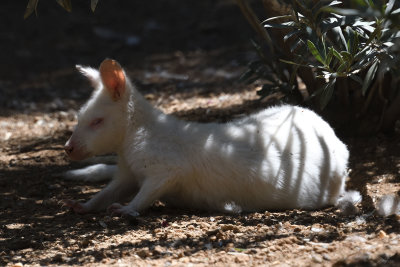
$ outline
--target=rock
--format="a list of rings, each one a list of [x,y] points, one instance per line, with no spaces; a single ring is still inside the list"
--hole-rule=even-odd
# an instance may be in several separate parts
[[[161,255],[163,252],[163,248],[161,246],[157,245],[157,247],[156,245],[152,251],[153,255]]]
[[[371,256],[371,254],[367,252],[363,253],[359,255],[356,255],[354,258],[355,261],[366,262],[369,260],[370,260]]]
[[[248,261],[250,257],[249,256],[249,255],[243,253],[237,252],[228,252],[228,254],[236,256],[235,257],[235,263],[243,263]]]
[[[141,258],[145,258],[149,256],[150,256],[150,251],[146,248],[144,249],[139,250],[135,253]]]
[[[179,260],[179,262],[184,263],[189,263],[190,261],[191,260],[187,257],[182,257],[184,256],[180,257],[179,256],[178,254]]]
[[[239,232],[239,228],[237,226],[230,224],[225,224],[221,225],[221,230],[225,232],[225,231],[229,231],[230,230],[236,233]]]
[[[185,256],[184,252],[180,251],[182,252],[179,252],[176,256],[177,259],[180,259],[184,257]]]
[[[100,220],[99,223],[103,228],[107,228],[107,225],[104,221]]]
[[[208,229],[210,226],[211,225],[205,222],[200,222],[199,225],[200,223],[200,228],[203,229]]]
[[[88,247],[91,243],[92,245],[92,241],[90,239],[86,238],[84,238],[80,243],[80,247]]]
[[[378,237],[378,238],[382,239],[387,237],[387,234],[384,232],[386,231],[380,230],[377,235]]]
[[[251,249],[245,252],[248,254],[256,254],[259,252],[255,249]]]
[[[211,250],[213,247],[211,243],[208,243],[203,246],[208,250]]]
[[[322,256],[324,260],[329,261],[331,260],[330,256],[327,254],[323,254]]]
[[[225,248],[225,251],[229,252],[227,251],[233,251],[234,249],[234,243],[228,243]]]
[[[323,230],[322,228],[313,226],[312,228],[311,226],[311,231],[315,233],[317,233],[324,232],[324,228]]]
[[[55,262],[61,263],[62,262],[66,262],[66,258],[63,254],[59,253],[60,254],[56,254],[53,258],[52,260]]]
[[[360,242],[365,243],[367,241],[364,237],[356,235],[353,235],[349,236],[345,239],[346,241],[355,242]]]
[[[317,263],[321,263],[323,260],[321,256],[322,255],[317,254],[313,254],[312,256],[311,254],[311,257],[313,261],[313,262]]]
[[[223,232],[219,231],[218,232],[216,235],[217,239],[222,239],[220,240],[225,239],[225,234],[224,236]]]

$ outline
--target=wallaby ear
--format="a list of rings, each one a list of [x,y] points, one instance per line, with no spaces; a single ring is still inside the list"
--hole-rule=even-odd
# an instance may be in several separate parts
[[[96,88],[98,87],[101,81],[100,79],[100,75],[98,71],[98,70],[89,67],[85,67],[80,65],[76,65],[76,69],[87,78],[93,87]]]
[[[101,79],[105,87],[110,93],[113,100],[115,101],[119,100],[125,91],[126,87],[126,79],[125,74],[122,68],[118,62],[114,60],[110,59],[105,59],[101,64],[99,70]]]

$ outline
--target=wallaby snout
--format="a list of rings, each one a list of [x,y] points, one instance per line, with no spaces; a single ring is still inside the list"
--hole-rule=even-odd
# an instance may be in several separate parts
[[[84,149],[82,149],[76,142],[75,143],[71,137],[66,143],[64,146],[64,150],[71,160],[76,161],[82,160],[88,157],[88,156]]]
[[[69,139],[64,146],[64,149],[67,154],[68,155],[69,155],[73,153],[74,147],[71,143]]]

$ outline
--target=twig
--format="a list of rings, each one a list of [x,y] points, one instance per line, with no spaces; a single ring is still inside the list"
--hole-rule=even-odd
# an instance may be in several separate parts
[[[262,26],[260,21],[256,15],[251,7],[249,6],[248,1],[244,0],[236,0],[236,2],[245,17],[253,28],[266,42],[270,49],[271,53],[274,53],[274,48],[272,40],[268,33]]]
[[[378,94],[380,98],[383,103],[383,105],[381,115],[378,124],[376,128],[376,131],[380,130],[383,124],[384,119],[386,112],[388,101],[384,96],[383,91],[383,83],[380,79],[379,86]]]
[[[385,115],[383,119],[382,128],[383,131],[393,130],[394,124],[400,117],[400,91],[398,91],[396,96],[395,96],[393,100],[390,101],[391,103],[387,109],[385,113]],[[395,86],[399,86],[398,82]]]
[[[365,114],[369,107],[372,100],[372,99],[377,87],[378,87],[379,80],[377,78],[370,90],[366,101],[361,111],[356,117],[358,117],[358,118]]]

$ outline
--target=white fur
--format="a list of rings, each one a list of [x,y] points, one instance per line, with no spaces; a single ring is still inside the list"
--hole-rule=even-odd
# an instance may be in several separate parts
[[[362,198],[359,192],[357,191],[347,191],[339,198],[336,205],[342,212],[343,213],[349,215],[357,213],[358,211],[357,207],[354,205],[361,202]]]
[[[71,170],[66,172],[62,175],[65,179],[72,180],[79,180],[95,182],[107,180],[111,179],[113,177],[117,170],[117,166],[115,165],[100,164],[96,164],[81,169]]]
[[[395,195],[386,195],[382,197],[381,197],[377,205],[377,211],[379,215],[383,216],[387,216],[395,214],[400,215],[400,197]]]
[[[115,152],[118,156],[118,170],[112,182],[103,190],[82,206],[87,212],[104,209],[114,202],[124,201],[124,197],[134,195],[127,206],[116,204],[111,205],[111,211],[119,213],[135,215],[149,207],[155,200],[160,199],[171,205],[223,211],[235,210],[252,211],[293,209],[297,208],[314,209],[346,202],[357,202],[354,198],[343,199],[345,193],[345,182],[349,153],[345,145],[338,139],[330,126],[314,112],[301,107],[285,105],[266,109],[247,117],[224,124],[187,122],[165,114],[154,108],[141,96],[127,78],[125,88],[119,100],[113,101],[99,77],[98,88],[80,112],[78,125],[70,141],[78,144],[79,152],[86,157],[106,153]],[[99,129],[93,130],[86,126],[96,117],[104,117],[104,123]],[[91,77],[95,76],[90,68]]]

